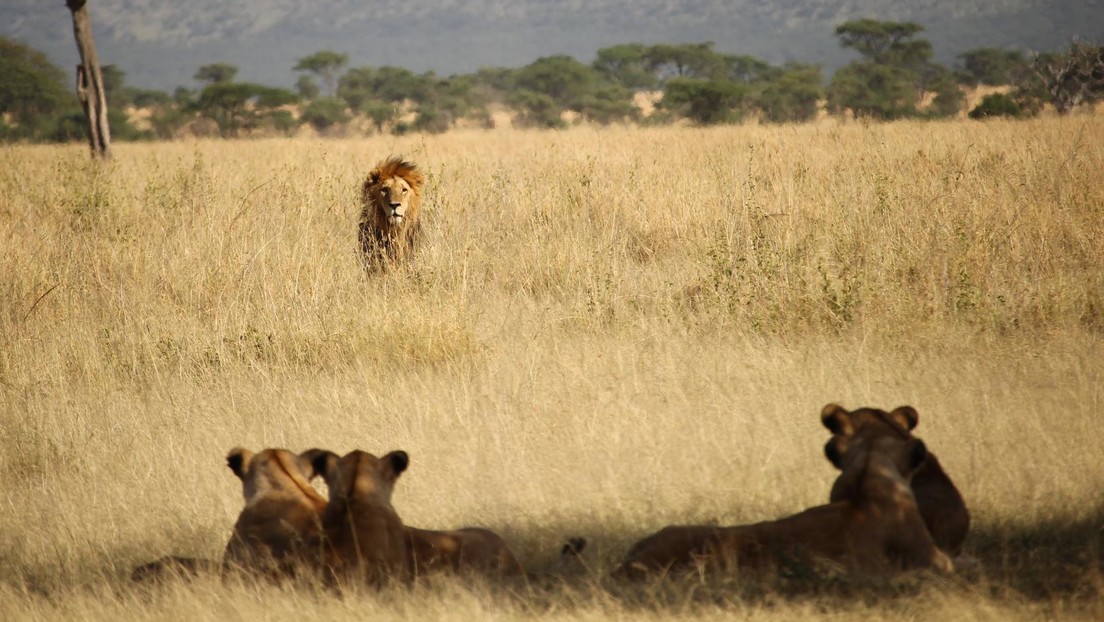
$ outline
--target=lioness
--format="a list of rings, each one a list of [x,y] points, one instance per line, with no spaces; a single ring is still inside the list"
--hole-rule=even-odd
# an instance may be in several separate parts
[[[398,157],[392,157],[381,162],[371,171],[363,184],[361,193],[362,207],[358,231],[358,236],[366,267],[372,270],[384,269],[392,263],[413,257],[420,232],[419,218],[421,197],[421,187],[426,180],[415,165]]]
[[[404,525],[390,503],[395,481],[408,466],[409,460],[405,451],[392,451],[381,458],[357,449],[340,458],[332,452],[318,450],[313,462],[315,470],[321,474],[329,488],[329,503],[322,516],[325,556],[324,563],[332,578],[358,581],[380,586],[392,580],[405,581],[412,579],[412,569],[407,557]]]
[[[524,574],[524,569],[505,542],[498,534],[485,528],[469,527],[447,531],[436,531],[401,525],[404,565],[412,576],[421,576],[435,572],[446,571],[481,574],[490,577],[517,575]],[[340,474],[333,467],[342,460],[330,452],[319,452],[316,467],[330,487],[331,506],[341,493],[339,481]],[[346,558],[353,557],[347,550],[343,554],[339,546],[336,555]],[[394,477],[388,490],[388,500],[393,489]],[[389,568],[399,567],[392,560],[387,563]],[[395,476],[407,467],[403,464]]]
[[[793,563],[813,566],[822,560],[841,565],[848,570],[874,572],[886,570],[934,567],[944,571],[954,570],[951,560],[935,546],[920,516],[907,479],[923,462],[927,449],[917,438],[904,441],[882,437],[867,444],[855,444],[837,459],[845,467],[846,485],[842,489],[845,499],[831,504],[815,507],[779,520],[734,527],[695,526],[669,526],[635,544],[614,573],[615,577],[638,579],[653,573],[677,572],[699,568],[705,572],[728,571],[736,568],[757,570],[774,569]]]
[[[313,565],[318,556],[317,546],[321,532],[322,516],[328,502],[308,483],[314,475],[313,462],[317,452],[311,451],[298,455],[284,449],[265,449],[256,454],[244,448],[234,448],[227,455],[227,465],[242,482],[246,505],[238,517],[224,554],[223,572],[237,569],[277,576],[292,576],[301,570],[304,564]]]
[[[944,471],[935,455],[929,451],[926,458],[911,479],[911,487],[922,517],[937,546],[953,557],[959,556],[969,530],[970,516],[961,494]],[[835,454],[845,453],[847,444],[857,438],[886,435],[907,439],[918,423],[918,412],[910,406],[901,406],[889,412],[873,408],[865,408],[849,411],[836,404],[827,404],[821,412],[822,424],[834,434],[828,445],[840,445],[842,451]],[[831,502],[843,499],[842,474],[833,486],[830,496]],[[832,461],[835,466],[840,467],[839,463]]]
[[[475,573],[490,577],[515,576],[523,575],[525,571],[503,539],[493,531],[484,528],[468,527],[450,531],[436,531],[406,527],[405,535],[409,560],[415,576],[421,576],[439,571],[449,571],[457,573]]]

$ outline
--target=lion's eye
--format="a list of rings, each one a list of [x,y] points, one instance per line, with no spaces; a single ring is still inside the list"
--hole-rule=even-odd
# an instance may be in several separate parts
[[[408,190],[407,188],[403,188],[402,191],[403,194],[405,194],[409,191]]]

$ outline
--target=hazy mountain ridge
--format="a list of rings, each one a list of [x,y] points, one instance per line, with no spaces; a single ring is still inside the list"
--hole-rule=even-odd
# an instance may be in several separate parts
[[[291,69],[297,58],[324,48],[349,53],[351,66],[397,64],[419,71],[433,70],[444,75],[472,71],[481,66],[521,66],[543,55],[566,53],[588,62],[597,49],[618,43],[714,41],[720,51],[760,56],[772,62],[799,60],[823,63],[829,71],[852,57],[835,42],[831,32],[838,23],[859,17],[915,21],[924,24],[940,58],[946,62],[965,49],[988,45],[1054,50],[1076,35],[1089,40],[1104,39],[1104,0],[1085,0],[1057,3],[1040,0],[980,0],[953,2],[942,0],[783,0],[766,4],[747,0],[573,0],[551,1],[440,0],[436,2],[327,0],[305,3],[294,0],[191,0],[186,3],[168,3],[161,0],[90,0],[93,23],[103,62],[117,64],[127,72],[130,84],[168,89],[178,85],[195,86],[191,76],[200,64],[221,61],[239,65],[242,79],[289,86],[295,80]],[[63,3],[44,3],[39,0],[9,0],[0,7],[0,35],[19,39],[46,51],[58,63],[68,67],[77,61],[69,17]]]

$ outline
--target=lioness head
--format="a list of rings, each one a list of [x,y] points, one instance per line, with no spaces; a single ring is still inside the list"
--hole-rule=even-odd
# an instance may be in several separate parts
[[[424,181],[424,177],[413,164],[396,157],[392,157],[382,162],[370,172],[365,182],[363,190],[366,209],[376,210],[376,222],[385,223],[391,227],[399,227],[405,218],[416,216],[421,185]]]
[[[953,556],[961,553],[970,525],[970,515],[962,496],[933,453],[927,452],[925,459],[912,478],[910,484],[924,520],[937,545]],[[828,404],[822,411],[822,423],[834,434],[824,449],[829,460],[842,470],[842,458],[854,444],[868,445],[880,438],[884,442],[897,442],[910,437],[918,422],[917,410],[909,406],[902,406],[888,412],[873,408],[865,408],[849,411],[836,404]],[[833,486],[829,497],[831,501],[842,500],[851,487],[848,477],[841,475]]]
[[[841,461],[848,451],[850,445],[857,443],[870,443],[880,439],[882,445],[893,442],[904,443],[912,439],[911,431],[918,423],[918,412],[910,406],[901,406],[889,412],[873,408],[861,408],[851,412],[836,404],[828,404],[822,410],[821,416],[822,424],[834,434],[825,447],[825,453],[830,462],[838,468],[843,468]]]
[[[867,465],[872,454],[876,454],[889,460],[902,479],[907,482],[924,463],[928,455],[926,446],[919,438],[900,438],[889,436],[875,436],[857,441],[836,436],[831,439],[825,447],[825,452],[829,460],[843,472],[837,482],[833,497],[844,498],[848,496],[848,487],[856,483],[851,481],[851,476],[858,476],[863,468]]]
[[[301,494],[312,500],[325,502],[321,495],[308,483],[316,474],[313,461],[321,451],[314,450],[298,455],[284,449],[265,449],[257,453],[239,447],[231,450],[226,457],[228,467],[242,481],[244,497],[247,505],[252,501],[273,494]]]
[[[408,455],[402,450],[393,451],[380,458],[360,450],[354,450],[342,457],[328,451],[318,451],[313,457],[313,469],[321,474],[328,487],[331,503],[340,500],[376,500],[389,504],[396,480],[406,469],[409,463]]]
[[[266,449],[256,453],[240,447],[231,450],[226,459],[228,467],[241,480],[245,505],[239,515],[224,554],[223,565],[224,572],[239,570],[282,576],[296,575],[300,568],[311,563],[310,546],[321,534],[321,518],[327,504],[325,498],[308,483],[315,474],[313,461],[318,452],[313,451],[298,455],[284,449]]]

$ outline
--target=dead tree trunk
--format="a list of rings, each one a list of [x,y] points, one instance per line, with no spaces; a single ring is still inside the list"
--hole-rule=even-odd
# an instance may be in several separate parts
[[[86,0],[66,0],[67,5],[72,14],[74,33],[82,64],[77,66],[76,91],[89,125],[89,139],[93,157],[111,158],[110,135],[105,92],[102,73],[93,37],[91,22]]]

